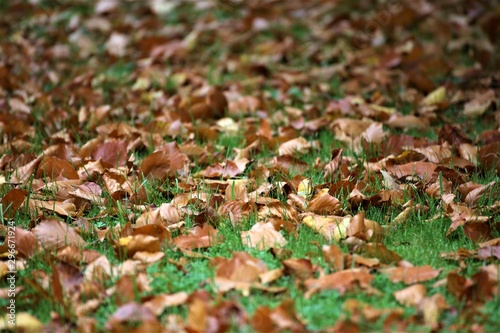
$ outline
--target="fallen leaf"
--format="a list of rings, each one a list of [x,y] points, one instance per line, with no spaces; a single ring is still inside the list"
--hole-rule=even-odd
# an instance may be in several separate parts
[[[285,142],[280,145],[278,151],[279,155],[290,155],[303,154],[307,153],[310,149],[311,147],[310,143],[304,138],[303,137],[299,137]]]
[[[252,226],[252,227],[249,231],[245,231],[241,233],[241,238],[243,245],[248,247],[255,248],[261,251],[271,248],[282,247],[288,243],[280,232],[276,231],[272,223],[258,222]]]
[[[323,257],[326,263],[335,269],[335,271],[340,271],[344,269],[344,256],[341,250],[340,249],[337,245],[332,244],[330,245],[323,245],[322,250]]]
[[[137,234],[137,235],[121,238],[116,242],[115,247],[115,251],[119,257],[125,257],[132,258],[138,252],[146,252],[155,253],[160,250],[160,243],[159,238],[143,234]]]
[[[343,150],[341,149],[336,149],[331,152],[331,160],[324,168],[324,176],[325,180],[331,180],[336,173],[339,168],[341,164],[342,158],[342,154]]]
[[[38,332],[43,330],[44,326],[42,322],[32,315],[27,312],[16,313],[15,320],[15,326],[17,330],[24,332]],[[12,325],[8,322],[12,319],[6,314],[0,321],[0,330],[5,331],[10,330]]]
[[[422,284],[416,284],[411,286],[395,292],[393,294],[397,301],[401,304],[405,306],[415,306],[419,304],[423,300],[427,293],[426,287]]]
[[[51,156],[46,156],[42,161],[38,168],[36,175],[37,178],[47,178],[55,180],[58,177],[62,177],[68,179],[78,179],[79,175],[71,164],[67,161]]]
[[[30,198],[28,202],[31,211],[36,211],[37,209],[41,209],[45,210],[52,211],[62,216],[76,216],[76,205],[71,202],[49,201],[44,201]]]
[[[44,220],[35,227],[32,231],[36,237],[42,249],[49,251],[59,249],[67,245],[73,245],[78,247],[82,247],[86,245],[86,242],[78,235],[74,229],[63,222],[53,219],[48,220]]]
[[[147,156],[143,161],[140,168],[145,176],[150,176],[155,179],[163,179],[167,177],[174,177],[180,172],[182,172],[184,168],[188,164],[189,160],[185,154],[181,153],[176,143],[172,142],[165,145],[159,150]]]
[[[26,191],[18,189],[12,189],[6,193],[1,199],[1,203],[4,214],[5,217],[9,218],[13,218],[15,214],[18,210],[23,204],[28,193]]]
[[[322,193],[310,200],[308,207],[309,210],[317,214],[333,214],[340,211],[342,209],[342,205],[340,201],[336,198],[332,196],[327,193]]]
[[[183,235],[176,237],[173,241],[176,246],[182,249],[186,249],[205,248],[219,243],[223,240],[222,235],[219,235],[218,231],[211,226],[206,224],[202,227],[196,226],[191,230],[189,235]]]
[[[268,271],[268,267],[261,261],[244,252],[233,252],[233,255],[231,259],[221,258],[215,258],[212,261],[215,266],[215,278],[214,282],[217,288],[221,292],[225,292],[232,289],[237,289],[242,290],[244,295],[249,295],[250,289],[253,285],[257,284],[261,275]]]
[[[434,269],[430,266],[405,267],[389,268],[383,271],[389,278],[393,283],[403,282],[406,284],[411,284],[425,281],[433,279],[437,277],[440,273],[442,269]]]
[[[110,316],[105,325],[105,329],[109,332],[152,332],[150,333],[158,332],[158,333],[162,332],[162,328],[160,322],[157,320],[155,315],[145,306],[132,302],[133,303],[128,303],[121,306]]]
[[[290,331],[291,332],[301,332],[306,331],[306,327],[298,317],[294,309],[293,301],[287,300],[280,304],[279,306],[272,310],[267,307],[261,306],[256,309],[251,320],[252,327],[258,332]]]
[[[307,290],[305,297],[308,298],[314,293],[323,290],[337,290],[342,296],[345,292],[353,290],[358,287],[362,289],[370,288],[370,284],[374,277],[364,269],[348,269],[342,271],[327,275],[322,276],[316,279],[312,278],[305,280],[304,284]]]
[[[433,105],[441,103],[445,99],[446,95],[446,87],[442,86],[429,93],[421,102],[422,105]]]
[[[143,306],[149,309],[154,315],[158,316],[162,314],[168,307],[172,307],[181,305],[186,303],[189,295],[185,292],[181,291],[173,294],[160,294],[155,296],[151,299],[144,303],[143,302]]]
[[[476,117],[480,116],[486,112],[486,111],[494,100],[495,94],[493,90],[489,90],[473,98],[473,99],[467,102],[464,106],[463,114],[467,117]]]
[[[292,258],[288,259],[282,261],[286,275],[294,275],[302,281],[303,281],[309,278],[312,278],[317,268],[313,266],[310,260],[306,259],[300,259]]]

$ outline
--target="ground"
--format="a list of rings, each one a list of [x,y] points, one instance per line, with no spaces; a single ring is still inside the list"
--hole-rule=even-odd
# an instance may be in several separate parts
[[[281,331],[498,331],[500,235],[500,95],[499,52],[500,8],[495,1],[272,1],[268,0],[144,1],[16,0],[0,3],[0,200],[0,306],[6,309],[0,329],[13,331],[150,332]]]

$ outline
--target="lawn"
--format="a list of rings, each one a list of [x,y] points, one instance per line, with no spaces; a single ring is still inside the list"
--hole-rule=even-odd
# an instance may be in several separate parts
[[[214,0],[198,1],[140,1],[16,0],[0,3],[0,272],[0,332],[277,332],[458,331],[497,332],[500,328],[500,110],[499,5],[492,1],[472,2],[449,0],[439,2]]]

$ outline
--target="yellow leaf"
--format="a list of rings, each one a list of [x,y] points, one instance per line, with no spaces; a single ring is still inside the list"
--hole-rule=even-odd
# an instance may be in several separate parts
[[[338,242],[346,237],[347,226],[348,226],[352,218],[353,217],[341,217],[335,216],[325,217],[317,215],[312,216],[307,216],[303,218],[302,223],[319,233],[329,240],[334,240]]]
[[[430,93],[422,100],[422,104],[427,106],[441,103],[445,98],[446,94],[446,89],[443,85]]]
[[[13,329],[14,331],[27,332],[40,332],[43,328],[43,324],[36,318],[30,314],[26,312],[16,313],[15,320],[15,325],[8,324],[10,319],[8,314],[4,318],[0,319],[0,331],[5,331],[9,329]]]
[[[304,198],[308,197],[310,193],[311,193],[313,188],[312,186],[312,182],[310,179],[306,178],[300,182],[298,186],[297,193],[298,195]]]
[[[376,111],[384,112],[388,114],[393,114],[397,111],[396,110],[395,108],[386,107],[374,104],[370,104],[369,106]]]
[[[132,236],[127,236],[129,237],[120,238],[119,241],[119,245],[122,246],[127,246],[130,242],[132,240]]]

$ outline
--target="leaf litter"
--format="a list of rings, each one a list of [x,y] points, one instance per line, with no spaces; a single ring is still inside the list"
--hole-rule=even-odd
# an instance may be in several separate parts
[[[1,8],[0,127],[2,134],[0,165],[0,278],[0,301],[5,305],[11,297],[5,276],[16,269],[17,329],[25,331],[99,331],[215,332],[253,329],[257,332],[323,330],[341,331],[431,329],[484,331],[490,329],[483,319],[498,302],[500,243],[499,212],[500,132],[498,55],[494,47],[499,13],[490,2],[463,4],[459,1],[401,3],[391,6],[364,1],[353,5],[321,1],[221,1],[181,2],[157,1],[127,2],[101,0],[78,5],[67,1],[12,1]],[[341,300],[340,315],[318,311],[307,312],[303,303],[333,294]],[[418,224],[430,225],[447,250],[434,254],[432,244],[418,245],[418,236],[411,235]],[[411,264],[406,247],[425,255]],[[12,239],[15,243],[15,264],[9,257]],[[170,270],[166,277],[156,272],[164,266]],[[0,329],[12,329],[2,317]],[[198,283],[194,289],[186,286],[192,278]]]

